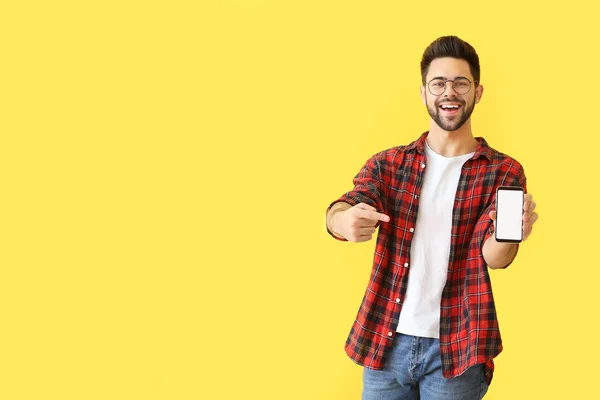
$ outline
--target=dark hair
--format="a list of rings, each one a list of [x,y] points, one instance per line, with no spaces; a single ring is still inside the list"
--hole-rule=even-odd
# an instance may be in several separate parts
[[[480,81],[480,69],[479,58],[475,50],[470,44],[455,36],[444,36],[437,39],[433,42],[425,49],[420,65],[423,85],[424,84],[429,67],[432,61],[437,58],[449,57],[466,60],[469,65],[471,73],[477,85]]]

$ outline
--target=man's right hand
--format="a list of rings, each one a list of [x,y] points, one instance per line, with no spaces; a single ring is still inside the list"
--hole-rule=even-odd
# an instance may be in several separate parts
[[[331,215],[329,228],[335,233],[349,241],[354,242],[364,242],[372,239],[372,235],[376,232],[376,225],[380,222],[390,222],[390,217],[377,211],[374,207],[364,203],[360,203],[344,210],[329,210],[335,212]]]

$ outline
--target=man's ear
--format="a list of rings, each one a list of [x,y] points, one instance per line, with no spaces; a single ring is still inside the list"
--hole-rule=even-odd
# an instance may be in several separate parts
[[[483,94],[484,88],[482,85],[478,85],[476,89],[476,91],[475,96],[476,94],[475,100],[475,104],[479,103]]]
[[[423,104],[426,105],[427,105],[426,96],[426,90],[424,85],[423,84],[420,88],[421,99]]]

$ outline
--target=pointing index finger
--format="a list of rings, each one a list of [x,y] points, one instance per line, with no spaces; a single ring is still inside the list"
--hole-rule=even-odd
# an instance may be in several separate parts
[[[369,211],[365,210],[361,213],[361,217],[366,219],[375,220],[386,222],[389,222],[390,218],[390,217],[382,213],[381,213],[374,211]]]

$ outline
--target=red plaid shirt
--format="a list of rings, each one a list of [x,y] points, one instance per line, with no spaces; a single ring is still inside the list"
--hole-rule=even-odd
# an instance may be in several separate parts
[[[474,156],[463,165],[457,189],[452,219],[451,244],[446,285],[442,294],[440,314],[440,344],[444,377],[459,376],[471,366],[482,363],[486,364],[486,381],[491,382],[494,368],[493,359],[503,350],[488,270],[482,254],[482,245],[493,232],[493,224],[488,213],[495,208],[495,191],[498,186],[520,186],[526,190],[526,179],[522,166],[515,160],[491,148],[483,138],[476,138],[479,144]],[[347,354],[357,363],[371,369],[381,369],[391,349],[408,284],[411,244],[414,234],[410,229],[415,227],[422,184],[427,161],[424,150],[427,131],[419,139],[409,145],[391,148],[370,158],[354,179],[354,189],[342,196],[328,207],[340,201],[352,204],[365,203],[390,216],[390,222],[380,224],[376,243],[372,271],[366,292],[345,346]]]

